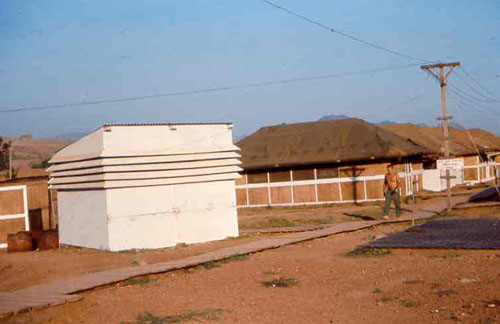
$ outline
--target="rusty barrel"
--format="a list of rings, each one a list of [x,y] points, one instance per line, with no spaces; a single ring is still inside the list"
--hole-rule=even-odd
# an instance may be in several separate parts
[[[8,234],[7,239],[7,250],[9,253],[16,252],[20,252],[33,251],[33,238],[31,233],[30,232],[26,232],[22,231],[24,232],[19,232],[15,234]]]
[[[37,250],[39,247],[39,243],[43,235],[44,230],[33,230],[32,232],[31,230],[33,241],[32,239],[33,245],[33,250]]]
[[[38,240],[38,249],[42,251],[44,250],[55,249],[59,248],[58,230],[46,230],[44,231],[43,231]]]

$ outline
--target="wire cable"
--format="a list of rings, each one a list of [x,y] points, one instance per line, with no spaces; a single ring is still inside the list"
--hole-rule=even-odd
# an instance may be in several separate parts
[[[500,100],[500,96],[499,96],[494,93],[490,91],[485,87],[478,81],[474,78],[473,78],[471,74],[466,71],[462,66],[459,66],[460,70],[470,79],[480,88],[492,96]]]
[[[448,84],[448,86],[456,90],[461,92],[464,95],[470,98],[472,99],[470,100],[475,100],[479,102],[486,103],[494,103],[500,101],[500,100],[487,100],[474,96],[455,85],[451,84]]]
[[[469,94],[469,97],[465,96],[463,90],[453,85],[448,82],[447,85],[447,92],[450,92],[454,94],[462,100],[464,100],[469,104],[486,109],[486,111],[480,111],[483,112],[490,113],[494,114],[494,113],[491,106],[486,106],[487,103],[486,103],[482,100],[477,100],[477,98]],[[435,79],[433,80],[439,84],[438,80]],[[494,102],[488,102],[490,104],[496,103],[496,101]]]
[[[492,102],[497,101],[498,101],[498,99],[487,96],[483,93],[479,91],[473,86],[464,78],[461,76],[462,70],[457,69],[456,71],[460,73],[456,73],[453,75],[457,77],[456,78],[464,84],[472,91],[477,95],[481,97],[485,100],[492,101]]]
[[[0,110],[0,114],[11,113],[25,111],[34,111],[41,110],[65,108],[95,105],[107,103],[111,103],[135,101],[166,97],[181,96],[195,94],[208,93],[248,88],[262,87],[271,85],[292,83],[309,81],[344,77],[365,74],[384,72],[417,66],[418,64],[407,64],[405,65],[399,65],[349,72],[334,74],[300,77],[280,80],[268,81],[229,86],[225,86],[193,90],[174,92],[168,92],[159,94],[114,98],[89,101],[37,106],[7,108]]]
[[[468,103],[470,105],[474,105],[475,107],[479,107],[485,109],[479,111],[489,113],[495,114],[494,110],[493,112],[491,106],[486,106],[485,103],[477,102],[463,95],[452,87],[447,89],[448,91],[456,96],[461,99],[460,101],[464,101]]]
[[[454,104],[457,109],[456,111],[459,112],[459,116],[462,122],[462,126],[465,129],[469,139],[471,142],[477,154],[480,164],[480,165],[485,163],[486,162],[486,168],[490,167],[489,162],[489,161],[484,161],[478,148],[477,144],[472,135],[465,121],[464,114],[461,108],[458,104]],[[495,189],[497,192],[497,194],[500,194],[500,189],[495,184]],[[480,179],[480,174],[481,170],[479,168],[478,170],[478,179]],[[497,172],[497,168],[495,164],[494,165],[495,174]]]
[[[418,61],[422,63],[434,62],[434,61],[426,59],[421,58],[390,49],[386,47],[373,43],[341,31],[337,29],[331,27],[316,20],[307,17],[268,0],[259,0],[275,8],[283,11],[291,15],[318,26],[329,31],[363,44],[374,48],[383,51],[402,57]]]

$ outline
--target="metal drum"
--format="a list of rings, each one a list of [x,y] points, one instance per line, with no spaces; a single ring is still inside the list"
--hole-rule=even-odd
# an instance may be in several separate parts
[[[44,250],[55,249],[59,248],[58,230],[45,230],[47,231],[43,231],[38,242],[38,249],[42,251]]]
[[[31,233],[29,232],[19,232],[15,234],[8,234],[7,239],[7,250],[9,253],[16,252],[20,252],[33,251],[33,238]]]

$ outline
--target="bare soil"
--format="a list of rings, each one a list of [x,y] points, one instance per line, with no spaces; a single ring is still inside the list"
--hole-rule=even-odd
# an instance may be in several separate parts
[[[466,208],[454,210],[450,212],[444,212],[443,215],[447,217],[464,218],[500,218],[500,206],[492,206],[490,207],[480,207]]]
[[[212,251],[217,249],[262,239],[264,235],[246,235],[233,239],[155,250],[141,250],[116,253],[82,248],[67,247],[55,250],[6,254],[5,250],[0,250],[0,291],[12,291],[31,286],[50,282],[58,279],[77,276],[90,273],[130,266],[165,262]],[[363,205],[335,205],[286,208],[273,208],[247,209],[239,210],[239,216],[240,229],[253,228],[286,227],[304,224],[309,225],[326,224],[343,220],[381,219],[382,211],[381,204],[365,204]],[[433,199],[421,201],[420,206],[433,201]],[[344,214],[357,215],[351,217]]]
[[[120,252],[113,252],[71,247],[67,247],[54,250],[32,252],[12,253],[0,252],[0,291],[12,291],[31,286],[49,282],[66,277],[73,277],[85,274],[119,268],[171,261],[216,250],[221,248],[258,240],[264,236],[244,235],[238,238],[191,245],[182,245],[172,248],[153,250],[143,250]]]
[[[367,220],[381,220],[384,202],[370,202],[372,203],[348,204],[336,204],[309,206],[279,207],[261,208],[244,208],[238,210],[239,225],[240,229],[258,229],[278,227],[287,227],[329,224],[339,222]],[[417,209],[434,202],[440,198],[429,198],[425,199],[417,199],[416,204]],[[403,213],[411,213],[411,202],[405,203],[403,198],[401,206]],[[394,205],[392,204],[390,213],[394,216]]]
[[[14,169],[30,169],[33,162],[34,163],[40,163],[45,159],[49,158],[58,150],[72,142],[67,140],[57,140],[37,138],[33,138],[28,136],[13,138],[5,138],[5,141],[10,141],[14,152],[13,165]]]
[[[207,322],[226,323],[482,323],[500,323],[500,251],[490,250],[481,251],[427,250],[394,249],[389,253],[347,253],[359,245],[386,234],[405,229],[405,224],[382,226],[366,230],[332,236],[255,254],[230,262],[147,277],[83,293],[83,301],[23,314],[9,320],[13,323],[157,323]],[[470,214],[489,213],[485,209],[467,210]],[[105,253],[96,258],[108,257]]]

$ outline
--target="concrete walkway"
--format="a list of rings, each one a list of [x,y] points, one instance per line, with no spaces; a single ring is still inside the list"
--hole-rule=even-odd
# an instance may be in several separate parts
[[[135,277],[166,272],[200,265],[207,262],[224,260],[233,256],[254,253],[337,234],[360,230],[383,224],[412,221],[411,214],[399,218],[381,221],[357,221],[332,224],[321,228],[267,238],[261,240],[220,249],[215,251],[178,260],[141,266],[123,268],[93,273],[75,277],[66,278],[46,284],[31,287],[12,292],[0,292],[0,318],[7,318],[19,313],[80,300],[84,297],[74,294],[101,286],[117,283]],[[418,210],[414,216],[416,220],[426,219],[440,212],[446,208],[446,201],[443,199],[426,206],[424,210]],[[453,197],[453,205],[468,201],[466,196]]]

